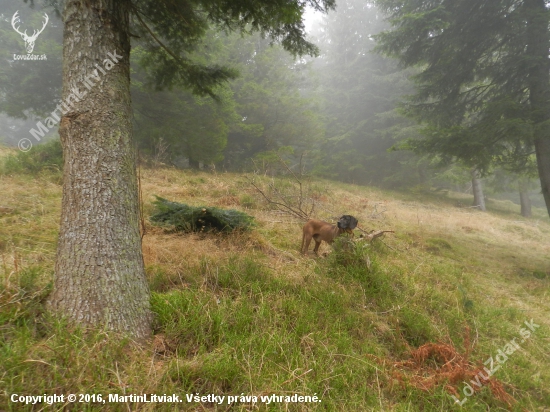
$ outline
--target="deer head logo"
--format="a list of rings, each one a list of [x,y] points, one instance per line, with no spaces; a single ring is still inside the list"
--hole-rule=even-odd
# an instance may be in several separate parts
[[[46,26],[49,20],[48,14],[44,13],[44,20],[42,28],[39,30],[35,30],[31,36],[27,35],[27,29],[24,33],[19,30],[20,19],[17,10],[12,18],[11,24],[15,31],[20,34],[25,42],[25,47],[28,54],[32,53],[34,48],[36,39]]]

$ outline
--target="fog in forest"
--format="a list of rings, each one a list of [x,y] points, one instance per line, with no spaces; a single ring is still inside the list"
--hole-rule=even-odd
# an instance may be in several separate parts
[[[309,174],[340,181],[401,190],[450,190],[474,194],[477,186],[484,198],[507,199],[519,204],[521,191],[536,207],[544,207],[531,139],[522,137],[525,130],[520,120],[512,118],[500,125],[493,119],[494,129],[503,129],[501,137],[494,131],[486,134],[483,127],[484,106],[489,113],[491,95],[478,95],[472,107],[445,106],[447,119],[443,121],[436,108],[423,110],[421,106],[437,99],[430,89],[442,86],[425,80],[430,56],[403,55],[401,59],[391,55],[400,39],[376,36],[393,28],[388,21],[390,2],[367,2],[363,0],[339,0],[335,10],[325,15],[309,10],[305,15],[309,38],[318,48],[319,56],[293,56],[272,40],[257,34],[246,36],[213,28],[191,49],[190,57],[207,66],[226,66],[235,72],[236,77],[217,86],[213,96],[197,94],[181,83],[162,88],[150,81],[152,76],[163,76],[143,39],[132,38],[132,92],[134,138],[142,160],[182,168],[214,168],[218,171],[256,171],[269,174],[284,173],[279,164],[281,159]],[[49,116],[61,100],[62,24],[53,7],[39,1],[31,8],[22,2],[2,0],[1,50],[4,55],[1,66],[0,140],[7,145],[16,146],[21,139],[29,139],[36,145],[57,137],[57,127],[51,127],[37,139],[29,131]],[[48,25],[37,39],[35,53],[47,55],[47,60],[24,62],[12,60],[9,56],[24,53],[24,42],[10,23],[17,10],[24,28],[40,27],[45,11],[50,17]],[[481,78],[459,85],[463,90],[482,86],[485,79]],[[440,98],[441,107],[447,105],[446,98]],[[513,107],[502,108],[504,115]]]
[[[0,0],[0,412],[53,410],[116,411],[408,411],[413,412],[482,411],[547,411],[550,404],[550,71],[550,0]]]

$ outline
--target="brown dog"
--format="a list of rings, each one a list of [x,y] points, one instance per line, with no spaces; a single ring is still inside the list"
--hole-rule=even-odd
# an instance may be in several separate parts
[[[317,255],[322,240],[330,244],[334,241],[335,238],[343,233],[350,233],[353,237],[353,229],[357,226],[358,222],[357,219],[350,215],[342,215],[336,225],[333,225],[324,221],[314,219],[310,219],[303,227],[303,236],[302,240],[301,251],[303,254],[307,254],[311,240],[314,239],[315,243],[314,251]]]

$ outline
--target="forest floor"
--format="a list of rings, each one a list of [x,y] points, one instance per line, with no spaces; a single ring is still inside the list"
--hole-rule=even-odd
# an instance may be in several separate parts
[[[509,202],[489,201],[486,214],[464,206],[472,200],[465,194],[421,191],[402,193],[315,179],[306,183],[308,196],[316,200],[316,217],[331,221],[345,213],[357,217],[362,230],[394,230],[369,244],[360,241],[335,250],[323,244],[324,257],[302,256],[299,251],[303,221],[273,209],[250,183],[251,175],[142,168],[141,181],[145,227],[143,250],[155,320],[155,337],[143,347],[112,333],[74,329],[46,313],[44,303],[51,288],[61,203],[60,172],[49,170],[33,175],[0,173],[0,411],[25,410],[147,411],[154,410],[225,411],[249,410],[292,411],[550,411],[550,222],[543,210],[536,210],[532,219],[519,216],[519,207]],[[195,206],[233,208],[254,216],[257,225],[249,232],[229,234],[203,233],[181,234],[149,224],[154,195]],[[108,395],[177,394],[182,403],[140,403],[129,397],[116,404]],[[62,403],[27,405],[12,401],[12,395],[66,394]],[[254,176],[256,184],[266,191],[273,182],[282,192],[295,190],[292,180]],[[222,401],[187,399],[186,395],[225,396]],[[67,394],[89,394],[72,405],[66,398]],[[12,152],[2,148],[0,157]]]

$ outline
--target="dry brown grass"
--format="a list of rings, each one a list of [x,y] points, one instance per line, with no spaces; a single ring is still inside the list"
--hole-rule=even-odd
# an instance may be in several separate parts
[[[534,298],[531,292],[541,286],[541,281],[532,277],[531,272],[541,271],[550,274],[550,225],[547,219],[525,219],[518,215],[508,214],[483,213],[472,209],[456,207],[455,202],[431,197],[424,203],[417,200],[404,200],[402,195],[385,192],[377,189],[337,184],[327,181],[318,181],[314,183],[319,189],[317,217],[330,221],[342,214],[351,214],[357,217],[363,230],[391,229],[396,231],[396,235],[388,234],[383,242],[398,252],[388,257],[387,263],[411,273],[411,282],[422,282],[422,277],[436,284],[442,282],[430,266],[430,260],[439,261],[446,252],[462,267],[464,279],[479,284],[479,298],[490,303],[508,305],[539,315],[550,312],[548,303],[541,304],[546,295]],[[158,229],[150,230],[143,241],[146,264],[160,264],[173,274],[182,273],[205,257],[220,261],[232,254],[256,250],[262,252],[257,257],[276,270],[277,275],[295,279],[314,276],[315,260],[299,256],[302,222],[292,217],[269,210],[267,205],[245,178],[234,174],[214,174],[168,169],[142,171],[142,184],[146,213],[151,212],[150,203],[156,195],[195,206],[212,205],[229,207],[244,211],[254,216],[258,223],[255,234],[243,237],[221,237],[217,235],[188,235],[170,234]],[[255,198],[258,206],[254,210],[241,206],[239,199],[245,194]],[[444,248],[431,245],[432,242],[443,242]],[[530,275],[525,278],[517,278],[525,273]],[[324,251],[330,251],[330,247],[323,245]],[[446,250],[445,241],[450,249]]]
[[[413,255],[430,249],[426,242],[430,239],[443,239],[451,243],[454,250],[464,257],[463,264],[468,271],[475,272],[481,267],[501,276],[510,276],[532,271],[549,271],[550,241],[550,226],[547,220],[525,219],[517,215],[505,215],[479,212],[468,208],[459,208],[447,202],[422,202],[402,199],[395,195],[375,189],[333,184],[327,181],[314,182],[319,187],[317,217],[330,221],[343,213],[356,215],[363,229],[396,229],[396,236],[387,235],[386,243]],[[152,210],[151,202],[155,195],[196,206],[211,205],[238,209],[253,215],[258,223],[256,238],[224,240],[213,235],[209,236],[167,234],[161,230],[149,228],[144,240],[144,252],[146,263],[168,265],[174,271],[183,270],[185,265],[195,264],[204,256],[216,258],[250,249],[262,250],[276,267],[286,267],[292,272],[309,271],[298,253],[302,221],[267,210],[266,205],[244,177],[232,174],[214,174],[168,169],[143,169],[141,173],[145,215],[149,215]],[[61,187],[45,178],[34,179],[16,176],[0,176],[0,186],[2,194],[0,214],[4,227],[18,226],[17,235],[1,228],[0,247],[5,252],[11,249],[29,262],[52,260],[55,246],[51,234],[57,232]],[[240,204],[243,194],[255,198],[258,208],[248,209]],[[13,150],[3,148],[5,154]]]
[[[14,147],[8,147],[1,145],[0,146],[0,158],[8,155],[15,154],[17,153],[17,149]]]
[[[429,243],[443,240],[447,242],[465,270],[473,276],[481,270],[490,272],[522,296],[519,300],[525,302],[521,288],[536,288],[539,281],[528,278],[519,287],[506,279],[537,271],[550,274],[550,225],[547,219],[525,219],[517,215],[507,214],[483,213],[467,208],[459,208],[449,202],[430,199],[425,203],[415,200],[403,200],[403,196],[374,189],[333,183],[328,181],[316,181],[318,206],[316,217],[330,221],[342,214],[351,214],[357,217],[363,230],[390,229],[397,232],[386,236],[385,242],[400,253],[389,260],[396,265],[403,265],[403,259],[416,260],[426,259],[426,252],[436,258],[441,251]],[[259,251],[266,263],[291,277],[312,273],[313,261],[299,256],[302,222],[292,217],[268,210],[267,205],[243,176],[232,174],[216,174],[168,169],[141,169],[145,216],[151,214],[154,195],[195,206],[210,205],[239,209],[253,215],[259,224],[253,234],[237,236],[174,234],[149,226],[144,240],[143,251],[147,265],[161,265],[174,274],[183,272],[206,257],[216,260],[247,251]],[[20,256],[27,264],[44,261],[53,262],[60,207],[61,186],[44,177],[32,178],[16,176],[0,176],[0,186],[2,194],[0,214],[1,224],[0,249],[4,254]],[[492,289],[496,299],[502,294],[508,294],[502,288],[493,286],[494,278],[478,277],[485,290]],[[244,195],[255,199],[256,207],[252,209],[243,206],[241,200]],[[324,251],[331,250],[323,244]],[[6,256],[5,261],[14,261]]]
[[[0,176],[0,252],[4,264],[8,267],[20,266],[45,265],[49,268],[53,268],[53,262],[55,255],[56,238],[58,232],[61,192],[61,187],[57,184],[53,183],[46,177],[33,178],[18,176]]]
[[[362,302],[349,302],[351,312],[365,314],[365,329],[358,328],[357,333],[364,340],[371,339],[379,344],[387,367],[388,360],[401,368],[402,377],[428,389],[444,383],[445,379],[456,383],[478,373],[475,365],[469,361],[468,353],[458,351],[449,343],[429,343],[410,350],[411,360],[400,364],[395,352],[407,347],[399,329],[399,318],[404,308],[422,312],[442,337],[449,328],[434,312],[443,304],[453,308],[464,319],[468,317],[456,286],[463,285],[472,300],[483,309],[499,308],[503,311],[516,310],[535,320],[547,319],[550,314],[549,286],[550,274],[550,225],[548,219],[525,219],[511,213],[483,213],[456,206],[455,202],[432,196],[424,198],[320,180],[313,182],[318,206],[316,217],[329,221],[343,214],[354,214],[364,230],[383,229],[396,231],[382,239],[388,249],[378,239],[380,276],[397,276],[394,287],[402,287],[408,294],[388,310],[378,308],[374,297],[365,295]],[[217,174],[169,169],[141,169],[144,215],[150,216],[155,195],[194,206],[206,205],[233,208],[255,216],[257,226],[252,232],[225,235],[174,233],[147,223],[143,246],[145,264],[153,285],[157,271],[163,274],[157,291],[187,287],[192,283],[203,285],[215,267],[221,267],[234,256],[248,256],[270,269],[269,274],[306,289],[308,284],[327,285],[343,296],[352,296],[351,285],[329,277],[322,270],[323,258],[303,257],[299,252],[302,222],[290,216],[271,210],[243,176],[235,174]],[[5,274],[17,272],[17,268],[38,265],[52,273],[61,201],[61,187],[44,176],[34,178],[15,176],[0,176],[0,249]],[[198,359],[173,357],[173,342],[158,334],[150,349],[136,354],[136,376],[112,367],[112,388],[122,392],[127,384],[146,393],[155,393],[168,371],[180,368],[197,369]],[[493,319],[484,318],[484,330],[472,330],[474,340],[485,344],[484,352],[475,357],[484,359],[491,353],[489,340],[503,335],[489,330]],[[533,343],[523,355],[544,374],[548,355]],[[308,333],[299,342],[308,357],[326,342]],[[438,368],[429,371],[430,361],[441,356]],[[491,386],[496,396],[506,402],[506,395]],[[441,304],[426,300],[442,296]],[[451,358],[458,362],[443,367]],[[141,377],[147,369],[147,384]],[[548,276],[534,277],[534,272]],[[324,251],[330,251],[330,247],[322,245]],[[148,356],[147,365],[140,362]],[[486,316],[481,310],[476,316]],[[277,301],[272,307],[284,304]]]

